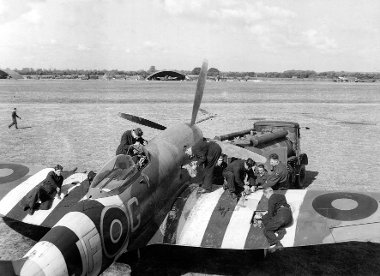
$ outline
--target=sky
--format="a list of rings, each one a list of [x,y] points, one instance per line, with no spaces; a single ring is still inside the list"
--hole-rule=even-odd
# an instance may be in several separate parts
[[[281,72],[285,70],[346,71],[380,72],[380,0],[267,0],[263,1],[245,0],[0,0],[0,68],[4,68],[91,69],[147,70],[151,66],[161,69],[191,70],[195,67],[199,67],[204,59],[209,60],[209,67],[214,67],[222,71]]]

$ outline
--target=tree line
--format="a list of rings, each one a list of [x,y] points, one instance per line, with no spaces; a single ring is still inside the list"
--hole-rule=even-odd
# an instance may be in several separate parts
[[[353,72],[339,71],[334,71],[318,72],[311,70],[288,70],[281,72],[255,72],[251,71],[237,72],[230,72],[232,71],[225,72],[215,68],[210,68],[208,71],[208,76],[218,78],[290,78],[311,79],[315,78],[330,79],[335,79],[341,77],[360,79],[376,80],[380,80],[380,73]],[[59,69],[35,69],[31,68],[15,69],[15,71],[22,75],[35,75],[66,76],[68,75],[75,76],[85,75],[90,76],[102,76],[106,75],[113,76],[123,76],[127,77],[138,76],[145,78],[149,75],[157,71],[154,65],[147,70],[138,70],[134,71],[118,70],[105,70],[107,69],[100,70],[66,69],[65,70]],[[179,73],[186,75],[199,75],[201,68],[196,66],[193,70],[173,70]]]
[[[369,73],[357,72],[335,71],[318,72],[311,70],[288,70],[281,72],[222,72],[215,68],[210,68],[208,71],[208,76],[232,78],[290,78],[311,79],[315,78],[330,79],[335,79],[339,77],[344,77],[360,79],[367,79],[380,80],[380,73]],[[199,74],[201,67],[197,67],[192,70],[191,74],[197,75]]]

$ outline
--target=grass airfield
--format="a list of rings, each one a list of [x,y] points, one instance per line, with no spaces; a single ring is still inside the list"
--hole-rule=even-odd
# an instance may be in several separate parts
[[[5,81],[0,83],[0,152],[3,160],[52,167],[59,162],[68,170],[78,166],[78,171],[98,170],[108,160],[113,157],[121,135],[126,130],[137,126],[118,117],[117,112],[123,112],[138,115],[168,126],[188,121],[190,117],[195,83],[104,82],[100,81],[87,82],[73,81]],[[301,129],[301,148],[309,155],[308,175],[309,189],[372,191],[380,191],[378,183],[380,176],[380,148],[377,141],[380,136],[379,84],[374,84],[262,83],[207,83],[202,108],[218,114],[218,118],[200,124],[205,136],[209,137],[248,128],[258,119],[296,121],[303,127],[308,126],[310,130]],[[380,250],[378,245],[363,243],[341,244],[289,249],[270,255],[265,259],[248,252],[223,252],[186,248],[148,247],[141,251],[142,258],[137,262],[134,256],[122,261],[130,263],[135,275],[181,275],[185,274],[248,275],[376,275],[380,268]],[[0,260],[21,258],[35,242],[17,233],[0,221]],[[130,269],[125,264],[115,264],[102,275],[126,275]],[[17,107],[19,115],[19,130],[7,128],[13,107]],[[146,139],[152,139],[159,131],[143,127]],[[247,91],[256,91],[249,95]]]

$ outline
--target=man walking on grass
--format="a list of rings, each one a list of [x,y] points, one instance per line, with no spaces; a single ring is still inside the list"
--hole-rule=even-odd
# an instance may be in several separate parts
[[[16,108],[14,108],[14,109],[11,116],[12,116],[12,123],[7,127],[10,128],[14,125],[15,125],[15,128],[18,129],[17,122],[17,118],[21,119],[22,118],[18,116],[16,112]]]

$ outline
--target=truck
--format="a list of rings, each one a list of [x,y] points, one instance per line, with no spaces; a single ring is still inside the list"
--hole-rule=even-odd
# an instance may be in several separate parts
[[[264,166],[270,171],[269,156],[275,153],[279,156],[279,160],[283,163],[287,165],[288,173],[288,180],[289,188],[296,189],[300,189],[305,188],[306,169],[305,168],[308,163],[308,159],[307,154],[301,152],[300,133],[300,127],[298,123],[285,121],[272,121],[266,120],[253,123],[253,128],[247,129],[240,131],[217,136],[213,139],[221,141],[227,141],[234,145],[241,147],[265,157],[267,160]]]

